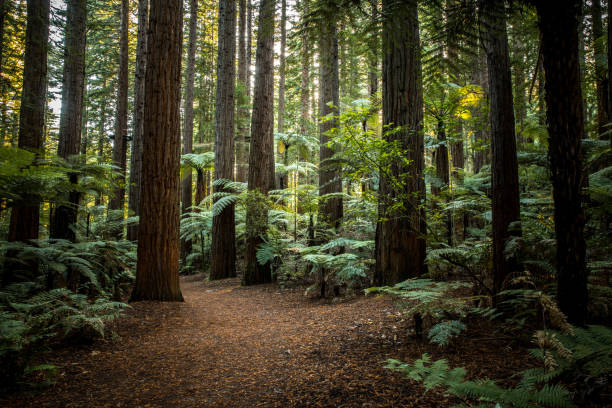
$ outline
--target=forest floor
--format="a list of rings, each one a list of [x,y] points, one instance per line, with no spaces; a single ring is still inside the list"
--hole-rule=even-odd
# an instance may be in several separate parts
[[[237,279],[204,283],[200,275],[181,278],[185,303],[138,302],[115,324],[116,335],[87,345],[77,345],[55,350],[47,358],[47,362],[60,366],[55,385],[39,391],[0,396],[0,406],[8,407],[449,407],[458,402],[435,390],[427,392],[420,385],[384,368],[384,361],[390,357],[412,362],[426,352],[436,358],[447,358],[452,365],[464,365],[471,377],[508,378],[519,369],[529,365],[524,348],[506,338],[497,337],[489,323],[476,324],[451,347],[443,349],[414,338],[411,322],[400,314],[391,300],[383,297],[359,297],[334,303],[304,298],[302,289],[281,290],[276,284],[241,288]]]

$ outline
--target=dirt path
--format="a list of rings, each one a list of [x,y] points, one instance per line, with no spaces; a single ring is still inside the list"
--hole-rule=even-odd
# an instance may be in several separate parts
[[[89,346],[72,347],[55,353],[50,362],[62,366],[56,385],[36,395],[16,395],[0,398],[0,406],[23,407],[372,407],[443,407],[453,404],[437,392],[424,393],[422,388],[381,367],[386,358],[415,359],[425,351],[441,357],[437,348],[414,340],[408,335],[409,327],[389,300],[381,298],[361,298],[343,303],[331,304],[304,299],[301,291],[282,291],[275,285],[241,288],[237,280],[206,283],[192,279],[181,281],[185,303],[138,302],[117,325],[118,338],[99,341]],[[467,354],[474,373],[484,372],[494,377],[509,371],[503,366],[518,357],[512,350],[491,359],[491,346],[476,341],[451,350],[450,360],[464,360]]]

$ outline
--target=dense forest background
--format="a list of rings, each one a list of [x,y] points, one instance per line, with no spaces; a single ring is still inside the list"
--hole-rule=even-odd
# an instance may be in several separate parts
[[[245,286],[274,282],[282,288],[304,288],[306,298],[352,298],[365,293],[391,296],[413,325],[414,334],[444,348],[460,341],[472,321],[489,319],[535,344],[534,367],[520,372],[521,383],[507,386],[465,379],[465,372],[424,356],[412,364],[389,359],[386,367],[422,381],[427,388],[441,386],[463,400],[502,406],[598,406],[609,398],[612,353],[610,324],[612,252],[612,63],[612,28],[607,1],[399,0],[88,0],[1,0],[0,5],[0,359],[7,390],[29,375],[56,369],[40,362],[40,350],[76,337],[92,339],[103,335],[132,300],[183,301],[179,276],[199,274],[210,281],[238,277]],[[579,392],[577,385],[584,380],[589,393]]]

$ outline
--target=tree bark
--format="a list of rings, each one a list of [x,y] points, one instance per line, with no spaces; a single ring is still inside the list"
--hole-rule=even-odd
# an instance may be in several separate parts
[[[370,47],[368,81],[368,93],[371,97],[375,96],[378,91],[378,54],[380,46],[379,34],[378,29],[373,30]],[[378,0],[370,0],[371,14],[371,24],[376,27],[378,27]]]
[[[148,182],[141,184],[140,220],[138,243],[138,259],[135,285],[131,297],[132,301],[144,300],[183,301],[179,283],[179,275],[180,161],[180,110],[183,13],[183,0],[151,0],[148,38],[149,50],[147,54],[147,66],[145,78],[145,91],[142,178]]]
[[[246,84],[247,94],[247,99],[251,100],[250,99],[251,95],[251,76],[252,54],[252,40],[253,30],[252,26],[253,18],[253,9],[252,0],[247,0],[247,43],[246,54],[247,76]]]
[[[281,31],[280,48],[279,77],[278,102],[278,121],[277,130],[280,134],[284,132],[285,95],[285,81],[286,59],[286,0],[281,0],[281,14],[280,27]]]
[[[44,124],[44,117],[47,81],[47,57],[49,33],[49,17],[50,5],[49,0],[27,1],[26,37],[23,78],[23,87],[19,120],[19,126],[18,147],[39,154],[43,146]],[[21,200],[17,200],[13,205],[10,218],[8,241],[13,242],[18,241],[27,242],[38,238],[39,228],[39,214],[40,198],[33,195],[25,195]],[[2,281],[3,285],[10,283],[15,279],[16,266],[5,265],[5,269]],[[30,264],[20,266],[34,272],[37,264]]]
[[[381,173],[379,197],[379,219],[376,236],[376,263],[374,280],[376,285],[391,285],[412,277],[416,277],[426,272],[425,259],[426,242],[425,237],[426,227],[423,203],[425,199],[425,185],[423,176],[424,164],[423,107],[419,26],[416,0],[383,0],[383,66],[382,70],[383,110],[383,126],[402,127],[399,131],[385,134],[386,142],[398,142],[406,152],[406,161],[399,158],[392,161],[388,170]],[[394,211],[390,209],[397,199],[403,201],[402,209]]]
[[[561,310],[572,324],[582,325],[586,323],[588,298],[587,287],[587,273],[585,261],[586,244],[584,238],[584,230],[585,218],[582,206],[582,189],[583,183],[581,143],[584,133],[584,124],[578,50],[578,20],[581,14],[581,5],[579,0],[565,0],[553,4],[546,1],[536,1],[540,29],[542,34],[542,50],[543,62],[546,78],[545,85],[549,142],[549,156],[555,208],[555,230],[557,245],[557,299]]]
[[[305,30],[302,36],[301,63],[301,78],[300,101],[301,116],[300,129],[300,134],[306,134],[308,130],[308,123],[310,122],[309,109],[309,90],[310,68],[310,38],[307,32]],[[303,0],[301,14],[302,21],[304,21],[309,11],[309,0]]]
[[[219,0],[219,20],[216,107],[215,158],[215,180],[223,179],[234,180],[234,90],[235,86],[236,10],[236,0]],[[214,280],[236,276],[235,260],[236,256],[235,239],[235,210],[233,204],[228,206],[218,215],[213,216],[212,234],[211,263],[209,279]],[[215,187],[215,192],[224,190]]]
[[[131,153],[130,170],[129,201],[128,206],[129,212],[136,216],[139,216],[140,194],[140,189],[142,177],[143,126],[145,86],[145,81],[147,42],[148,16],[149,0],[138,0],[138,25],[136,61],[134,84],[133,136]],[[130,241],[134,241],[138,239],[138,224],[128,225],[127,237]]]
[[[489,95],[489,82],[487,69],[486,56],[482,47],[479,47],[474,63],[472,75],[472,82],[479,85],[483,92],[481,105],[475,109],[476,115],[473,115],[477,121],[477,127],[473,135],[473,144],[478,145],[473,154],[473,171],[475,174],[480,172],[481,168],[485,165],[490,164],[490,139],[488,125],[490,122],[487,115],[488,109],[483,109],[484,104],[488,105]]]
[[[185,92],[184,113],[183,140],[183,154],[189,154],[193,152],[193,142],[194,112],[193,108],[194,96],[195,56],[197,44],[197,24],[198,0],[190,0],[190,9],[189,36]],[[181,192],[182,214],[184,215],[190,212],[190,208],[192,205],[192,172],[190,168],[187,175],[182,179]],[[182,258],[185,259],[191,250],[191,241],[183,240],[181,246],[181,250]]]
[[[256,74],[254,88],[253,110],[251,128],[251,141],[249,161],[249,171],[248,186],[250,193],[255,192],[262,193],[250,197],[247,207],[246,222],[246,267],[243,279],[243,284],[248,285],[271,282],[272,277],[270,264],[260,265],[256,258],[256,252],[266,233],[267,225],[267,206],[262,201],[270,189],[274,188],[273,180],[270,180],[269,157],[273,156],[274,104],[274,0],[261,0],[259,18],[256,55]]]
[[[325,17],[322,23],[319,41],[320,76],[319,115],[323,116],[332,115],[337,116],[339,103],[339,77],[338,54],[338,39],[334,13]],[[329,162],[335,153],[333,149],[327,146],[329,139],[328,132],[337,125],[337,119],[319,122],[320,144],[319,191],[320,197],[333,193],[342,193],[341,169]],[[324,198],[319,207],[319,217],[321,221],[335,228],[339,227],[343,214],[343,200],[339,197]]]
[[[248,141],[249,123],[248,125],[249,113],[248,108],[244,105],[248,104],[247,84],[248,78],[246,31],[246,25],[247,11],[246,0],[239,0],[239,24],[238,57],[238,82],[240,91],[244,96],[237,107],[238,120],[237,121],[237,144],[236,148],[237,172],[237,181],[244,182],[248,182]]]
[[[603,41],[602,9],[600,0],[592,0],[591,10],[592,20],[592,28],[595,63],[595,74],[597,97],[597,118],[598,132],[599,138],[605,132],[609,130],[606,126],[610,120],[608,113],[608,82],[606,66],[607,53]],[[607,136],[603,137],[607,139],[611,137]]]
[[[122,0],[121,5],[120,55],[118,89],[113,149],[113,164],[119,168],[118,186],[111,196],[109,204],[109,209],[122,211],[118,219],[123,220],[123,214],[125,195],[125,186],[127,143],[128,139],[127,128],[128,84],[128,34],[129,12],[129,0]],[[121,235],[121,231],[116,231],[117,235]]]
[[[58,155],[64,159],[68,159],[80,153],[83,120],[82,122],[85,70],[86,32],[87,7],[86,0],[68,0],[67,5],[67,12],[62,89],[62,104],[59,128],[59,134]],[[78,207],[80,199],[80,192],[72,191],[67,194],[68,205],[58,205],[51,220],[50,233],[51,238],[75,241],[76,235],[73,228],[77,221]],[[70,182],[74,184],[78,182],[77,175],[73,173],[69,175]]]
[[[493,291],[496,295],[502,290],[504,282],[511,273],[520,271],[520,265],[515,257],[508,258],[504,253],[507,242],[514,237],[521,236],[520,219],[518,172],[514,119],[513,100],[504,4],[504,0],[480,1],[481,34],[487,58],[489,86],[492,154],[492,195],[493,257]]]

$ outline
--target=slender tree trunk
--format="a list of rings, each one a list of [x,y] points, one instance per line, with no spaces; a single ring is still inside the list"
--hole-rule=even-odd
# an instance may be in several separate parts
[[[113,164],[119,168],[118,186],[111,196],[108,209],[121,211],[121,215],[117,218],[122,221],[125,196],[125,184],[127,145],[127,116],[128,94],[128,34],[129,12],[129,0],[122,0],[121,5],[121,18],[120,51],[119,78],[118,86],[117,103],[113,149]],[[122,231],[116,231],[116,235],[120,235]]]
[[[193,138],[194,116],[193,104],[194,100],[195,57],[197,42],[197,24],[198,0],[190,0],[189,42],[188,47],[187,65],[185,95],[184,110],[183,143],[183,154],[189,154],[193,152]],[[192,205],[192,173],[190,169],[182,181],[181,190],[182,215],[189,213]],[[181,254],[184,261],[191,250],[191,241],[183,240],[181,247]]]
[[[98,144],[97,146],[98,150],[98,164],[103,163],[104,146],[106,139],[105,125],[106,123],[106,101],[102,101],[101,112],[99,125]],[[101,194],[95,197],[95,205],[98,206],[102,204],[102,196]],[[106,81],[104,81],[103,88],[106,89]]]
[[[592,31],[594,44],[595,68],[595,74],[597,97],[597,115],[598,135],[600,136],[609,129],[606,126],[610,120],[608,113],[608,82],[606,66],[606,62],[607,56],[606,47],[603,42],[602,8],[600,0],[592,0],[591,10],[592,20]]]
[[[247,43],[246,54],[247,76],[246,82],[247,96],[250,101],[251,93],[251,76],[252,54],[252,40],[253,30],[252,26],[253,18],[253,9],[252,0],[247,0]]]
[[[612,19],[610,16],[612,8],[612,4],[610,1],[608,5],[608,9],[607,44],[607,58],[608,62],[607,75],[608,80],[607,82],[608,90],[607,88],[608,101],[607,105],[608,111],[608,118],[612,120]],[[612,147],[612,136],[607,137],[610,141]]]
[[[319,116],[333,115],[337,117],[339,102],[339,77],[338,54],[338,40],[335,16],[331,15],[325,17],[322,24],[319,41],[320,77],[319,83],[320,91]],[[336,151],[327,146],[329,139],[328,132],[337,125],[337,120],[333,119],[319,123],[320,143],[319,192],[319,196],[342,192],[341,170],[329,162]],[[343,203],[342,198],[325,198],[319,206],[319,216],[321,221],[335,228],[339,227],[343,214]]]
[[[246,4],[246,0],[239,0],[239,29],[238,52],[238,80],[240,92],[242,93],[237,110],[238,117],[237,130],[237,152],[236,156],[237,164],[237,181],[244,182],[248,182],[248,143],[247,141],[249,129],[248,118],[249,120],[249,111],[245,104],[248,104],[247,84],[248,76],[246,33],[246,19],[247,15]]]
[[[280,134],[284,132],[285,95],[285,81],[286,59],[286,0],[281,0],[281,14],[280,27],[281,31],[280,50],[279,80],[278,99],[278,121],[277,130]]]
[[[481,1],[480,17],[484,48],[487,56],[489,80],[491,130],[492,138],[492,189],[493,261],[494,265],[493,276],[493,290],[495,294],[500,292],[507,277],[513,272],[520,271],[520,265],[515,257],[508,258],[504,253],[507,242],[514,237],[521,236],[520,219],[518,172],[514,119],[513,100],[509,61],[504,2],[503,0]]]
[[[132,143],[130,167],[129,204],[129,212],[136,216],[139,216],[140,194],[140,190],[142,175],[143,128],[144,124],[143,120],[144,112],[145,81],[147,42],[148,16],[149,0],[138,0],[138,30],[137,39],[136,62],[134,84],[133,136]],[[138,224],[128,225],[127,237],[130,241],[134,241],[138,239]]]
[[[58,155],[64,159],[68,159],[79,154],[81,145],[83,104],[85,71],[86,29],[87,8],[86,0],[69,0],[67,4],[67,20],[66,25],[62,93],[62,107],[60,117]],[[66,198],[70,205],[59,205],[55,210],[51,222],[50,234],[51,238],[64,239],[75,241],[76,237],[74,227],[77,221],[78,207],[80,199],[80,193],[76,191],[70,191]],[[77,184],[77,175],[73,173],[69,175],[70,183]]]
[[[236,0],[219,0],[219,24],[217,74],[216,109],[215,156],[215,170],[214,179],[234,180],[234,105],[236,29]],[[236,276],[235,260],[236,256],[235,239],[235,210],[233,204],[225,207],[221,213],[213,216],[210,280],[227,278]],[[215,191],[223,191],[222,189],[215,187]]]
[[[242,284],[247,285],[270,282],[272,278],[270,264],[260,265],[256,258],[257,249],[263,241],[267,227],[267,206],[262,201],[274,184],[270,179],[269,158],[273,154],[274,108],[274,0],[261,0],[259,18],[256,57],[256,71],[251,129],[251,142],[249,162],[249,176],[248,183],[250,194],[261,193],[250,197],[247,208],[246,221],[246,267]]]
[[[473,137],[473,143],[476,147],[473,156],[474,174],[479,173],[481,168],[485,165],[490,164],[490,142],[488,112],[489,90],[489,83],[486,58],[483,47],[479,47],[477,51],[472,75],[473,77],[473,82],[480,86],[483,92],[481,105],[476,108],[477,129],[475,131]]]
[[[49,33],[49,17],[50,5],[49,0],[27,1],[26,37],[23,78],[23,87],[19,120],[19,126],[18,147],[39,154],[43,146],[45,104],[47,80],[47,57]],[[39,215],[40,197],[33,195],[25,195],[21,200],[17,200],[12,207],[9,228],[8,241],[12,242],[17,241],[25,242],[38,238],[39,228]],[[4,286],[14,280],[18,268],[25,268],[31,272],[35,272],[37,265],[33,264],[26,265],[6,265],[2,281]]]
[[[380,42],[378,29],[373,30],[370,47],[368,81],[368,92],[371,97],[375,96],[378,91],[378,55],[380,47]],[[371,24],[378,28],[378,0],[370,0],[371,14]]]
[[[151,0],[148,39],[147,67],[145,79],[145,91],[142,178],[148,182],[141,184],[140,219],[138,242],[138,259],[135,285],[131,297],[132,301],[144,300],[183,301],[179,283],[179,274],[180,164],[180,109],[182,38],[183,24],[183,0]]]
[[[379,222],[377,226],[375,283],[381,285],[391,285],[411,277],[419,276],[426,271],[425,260],[426,243],[425,238],[425,214],[422,203],[425,199],[425,186],[423,177],[424,163],[423,112],[419,26],[416,0],[383,0],[383,68],[382,72],[383,92],[383,126],[401,126],[402,130],[385,135],[385,139],[389,142],[397,141],[406,152],[406,159],[409,163],[399,158],[393,161],[387,171],[381,173],[379,204]],[[404,201],[403,210],[395,211],[390,209],[395,198]]]
[[[4,33],[5,19],[7,12],[6,14],[6,9],[5,0],[0,0],[0,73],[4,72],[3,71],[3,62],[2,55],[3,57]]]
[[[303,32],[302,37],[301,62],[301,78],[300,101],[301,114],[300,133],[302,134],[306,134],[308,130],[308,123],[310,122],[309,109],[309,90],[310,68],[310,38],[307,32]],[[309,11],[309,0],[303,0],[302,5],[302,22],[304,20]]]
[[[578,51],[578,20],[581,14],[580,0],[564,0],[554,4],[544,1],[536,2],[542,39],[542,48],[543,62],[546,78],[545,86],[546,90],[547,119],[549,138],[549,154],[555,211],[555,230],[557,245],[557,275],[558,279],[557,298],[561,311],[566,314],[571,324],[584,325],[586,321],[588,297],[587,288],[587,273],[585,261],[586,247],[584,237],[584,229],[585,219],[581,201],[583,181],[581,147],[581,140],[584,134],[584,125]]]
[[[89,146],[88,119],[89,121],[88,108],[87,110],[88,105],[87,94],[87,85],[86,80],[84,80],[83,93],[84,93],[83,98],[83,109],[82,132],[82,139],[80,149],[80,154],[84,156],[87,154],[87,150]]]

